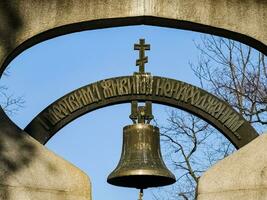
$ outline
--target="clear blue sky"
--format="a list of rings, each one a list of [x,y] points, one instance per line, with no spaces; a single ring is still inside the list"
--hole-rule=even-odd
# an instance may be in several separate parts
[[[51,103],[65,94],[84,85],[106,78],[124,75],[130,75],[139,69],[134,65],[139,53],[133,50],[133,45],[138,42],[140,38],[145,38],[147,43],[151,44],[151,50],[146,53],[149,57],[149,62],[145,70],[155,75],[169,77],[197,85],[197,81],[194,77],[188,63],[189,61],[196,62],[198,55],[193,40],[199,41],[200,34],[188,31],[148,26],[131,26],[127,27],[114,28],[80,32],[59,37],[43,42],[27,50],[17,57],[10,65],[10,76],[3,78],[1,83],[9,87],[9,93],[19,96],[23,96],[25,103],[24,107],[15,115],[10,116],[22,129],[42,110]],[[112,199],[114,200],[137,199],[138,191],[134,189],[121,188],[109,185],[106,181],[108,175],[118,163],[121,151],[123,126],[131,123],[128,117],[130,112],[130,104],[124,104],[106,108],[92,112],[79,118],[62,129],[45,145],[51,150],[80,168],[91,177],[94,200]],[[154,115],[160,121],[165,122],[165,106],[153,105]],[[148,200],[153,199],[152,192],[157,190],[147,189],[143,199]]]

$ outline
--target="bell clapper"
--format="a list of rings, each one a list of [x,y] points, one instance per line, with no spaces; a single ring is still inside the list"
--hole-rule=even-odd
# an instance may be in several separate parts
[[[140,189],[139,196],[138,200],[142,200],[144,195],[143,193],[143,189]]]

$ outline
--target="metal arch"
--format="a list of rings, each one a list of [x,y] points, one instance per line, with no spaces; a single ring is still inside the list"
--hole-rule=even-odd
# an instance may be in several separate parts
[[[27,126],[24,131],[43,144],[44,144],[63,127],[80,116],[97,109],[112,105],[130,102],[135,100],[142,101],[149,101],[160,104],[166,105],[185,110],[201,118],[211,124],[220,131],[223,135],[229,139],[236,148],[240,148],[256,138],[258,134],[252,126],[228,104],[202,89],[186,83],[172,79],[161,77],[144,75],[146,78],[141,77],[137,78],[134,74],[133,76],[126,76],[107,79],[96,82],[75,90],[69,93],[52,103],[34,118]],[[145,89],[142,91],[141,84]]]

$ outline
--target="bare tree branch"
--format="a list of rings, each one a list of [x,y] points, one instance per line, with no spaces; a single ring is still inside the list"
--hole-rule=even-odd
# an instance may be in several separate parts
[[[191,67],[197,77],[198,77],[203,88],[207,89],[212,92],[220,98],[226,101],[231,105],[250,122],[257,128],[261,125],[267,125],[267,79],[266,58],[263,54],[252,49],[252,48],[231,40],[212,36],[204,36],[200,44],[196,44],[197,49],[199,49],[201,54],[199,62],[194,66],[191,62]],[[266,126],[262,126],[263,129],[266,129]]]
[[[23,98],[24,97],[18,96],[18,97],[12,94],[9,94],[8,87],[4,85],[0,85],[0,104],[3,109],[7,114],[11,115],[16,114],[19,109],[22,108],[25,102]],[[9,77],[10,76],[9,67],[3,74],[5,77]]]
[[[191,67],[203,88],[213,93],[220,98],[230,104],[233,108],[247,119],[257,130],[266,129],[267,121],[267,73],[266,58],[263,54],[252,49],[252,48],[231,40],[212,36],[204,36],[200,43],[195,43],[197,48],[200,52],[200,58],[197,64],[190,64]],[[172,199],[191,200],[196,199],[196,189],[198,184],[198,180],[202,173],[218,161],[233,153],[235,149],[233,145],[216,130],[209,125],[198,118],[180,111],[172,110],[168,112],[167,124],[160,126],[162,139],[167,151],[166,155],[168,160],[172,165],[177,175],[177,184],[169,192],[165,193],[166,199]]]

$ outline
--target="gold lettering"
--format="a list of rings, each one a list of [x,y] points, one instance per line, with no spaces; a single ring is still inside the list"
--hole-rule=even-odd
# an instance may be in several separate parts
[[[132,78],[128,78],[128,88],[129,94],[134,94],[134,86],[133,79]]]
[[[234,132],[240,128],[243,124],[245,122],[242,118],[241,120],[237,120],[231,127],[232,131]]]
[[[140,76],[138,75],[136,75],[136,90],[137,88],[136,93],[139,94],[140,92]]]
[[[205,107],[206,112],[211,114],[214,106],[217,104],[217,100],[211,96],[208,96],[207,103],[206,109]]]
[[[111,85],[112,85],[110,80],[105,81],[105,80],[100,83],[100,84],[103,89],[104,98],[109,98],[113,96],[114,96],[113,93],[113,89],[112,91]]]
[[[89,104],[90,104],[96,101],[95,97],[94,96],[91,88],[90,87],[89,85],[88,87],[85,88],[87,89],[82,90],[82,92],[83,96],[87,98],[89,100]]]
[[[47,119],[47,120],[50,124],[55,125],[58,121],[56,118],[56,117],[49,113],[49,111],[45,112],[41,115],[46,119]]]
[[[136,76],[133,76],[132,80],[133,86],[132,85],[133,89],[133,94],[137,94],[137,89],[136,78],[137,80]]]
[[[192,88],[191,86],[186,84],[184,88],[183,89],[183,90],[180,95],[180,100],[185,102],[189,102],[188,101],[190,97],[189,93],[190,95]]]
[[[78,102],[76,100],[73,94],[71,95],[69,95],[67,99],[70,106],[72,108],[72,112],[73,112],[80,108],[80,106]]]
[[[53,113],[59,120],[63,119],[65,116],[66,115],[62,114],[62,112],[61,108],[57,105],[53,105],[52,107]]]
[[[64,115],[69,115],[70,114],[68,106],[65,104],[64,99],[63,100],[58,102],[58,105],[61,109]]]
[[[125,89],[125,94],[127,95],[131,94],[131,85],[130,78],[125,78],[126,80],[126,85],[124,91]]]
[[[74,93],[74,95],[77,101],[79,102],[80,106],[80,107],[85,106],[88,104],[88,100],[87,102],[86,98],[81,91],[82,90],[78,90],[78,91]]]
[[[146,94],[146,86],[147,82],[146,81],[146,77],[141,77],[141,79],[139,79],[140,94]]]
[[[205,111],[206,101],[208,97],[208,95],[206,94],[202,96],[202,98],[201,96],[199,100],[195,105],[195,106],[203,110],[204,111]]]
[[[128,84],[127,78],[124,78],[120,80],[119,89],[119,94],[121,95],[125,95],[129,94],[128,86],[127,82]]]
[[[193,98],[195,94],[197,89],[193,86],[188,85],[188,90],[187,88],[186,95],[184,97],[184,101],[186,102],[190,101],[188,100],[191,99],[190,104],[192,102],[192,98]]]
[[[92,103],[100,101],[104,98],[116,97],[119,95],[149,95],[153,93],[153,95],[176,99],[178,101],[188,102],[193,106],[200,109],[216,119],[217,119],[217,123],[221,123],[230,130],[237,138],[241,138],[239,134],[236,131],[242,126],[245,121],[225,103],[195,87],[188,84],[170,79],[156,77],[155,79],[149,75],[135,75],[131,77],[124,77],[105,80],[87,86],[73,92],[59,101],[52,105],[42,113],[41,117],[37,118],[39,122],[44,128],[48,130],[60,121],[79,109]],[[150,148],[145,144],[140,144],[139,148]],[[159,99],[154,98],[157,100],[163,101]]]
[[[186,85],[188,84],[182,83],[181,84],[180,88],[177,92],[175,98],[176,100],[180,100],[180,98],[183,99],[184,93],[183,95],[184,91],[186,91],[188,86]]]
[[[211,116],[215,117],[215,113],[219,112],[222,106],[222,103],[217,101],[215,105],[214,103],[214,106],[211,107],[209,111],[210,115],[213,115]]]
[[[199,101],[200,97],[200,91],[196,88],[195,87],[192,91],[191,98],[191,104],[194,105]]]
[[[226,105],[222,103],[220,108],[217,113],[217,114],[214,116],[217,120],[218,118],[222,113],[226,106]]]
[[[60,119],[54,112],[50,107],[48,110],[47,117],[48,115],[47,119],[54,125],[57,123],[59,123],[57,122],[61,120]]]
[[[235,121],[239,119],[239,117],[234,113],[232,113],[225,122],[225,127],[226,125],[229,129]]]
[[[152,95],[152,94],[153,90],[152,92],[153,88],[153,77],[152,76],[148,76],[147,78],[148,82],[147,84],[146,95]]]
[[[171,82],[168,78],[165,82],[163,90],[164,92],[164,96],[169,97],[171,97],[172,93],[171,92],[172,85],[171,87]]]
[[[182,93],[182,97],[183,96],[181,100],[185,101],[183,102],[188,102],[188,101],[191,96],[190,94],[192,93],[192,89],[194,89],[189,85],[187,85],[187,87],[185,91],[185,92]]]
[[[42,117],[37,117],[37,119],[42,125],[46,130],[50,130],[50,128],[47,124]],[[49,117],[50,119],[49,115],[48,118],[44,118],[48,120],[49,120],[50,123],[54,125],[54,124],[50,122]]]
[[[68,96],[62,99],[64,100],[62,100],[64,103],[63,107],[64,106],[70,111],[68,112],[73,112],[73,110],[71,106],[69,104],[67,100]],[[59,103],[60,105],[60,102]]]
[[[156,95],[161,96],[163,96],[165,81],[165,79],[159,79],[161,78],[157,79],[156,90]]]
[[[97,97],[93,96],[94,102],[97,102],[101,100],[101,97],[98,86],[97,84],[93,84],[92,88],[93,86],[93,89],[94,93],[95,92],[96,96]]]
[[[175,88],[173,92],[172,98],[176,99],[177,93],[179,90],[180,86],[180,82],[176,81],[175,80],[176,84],[175,82]]]
[[[245,121],[241,119],[240,121],[239,118],[240,118],[238,114],[234,113],[227,119],[227,122],[226,120],[225,124],[232,132],[235,132],[244,122]]]
[[[221,121],[223,123],[228,119],[232,111],[229,107],[225,110],[224,111],[220,117],[219,116],[219,121]]]
[[[89,86],[85,87],[87,88],[82,88],[81,91],[82,94],[88,103],[89,104],[93,102],[92,97],[92,92]]]
[[[114,80],[112,80],[112,87],[114,96],[117,96],[119,91],[118,90],[119,81],[116,79]]]

